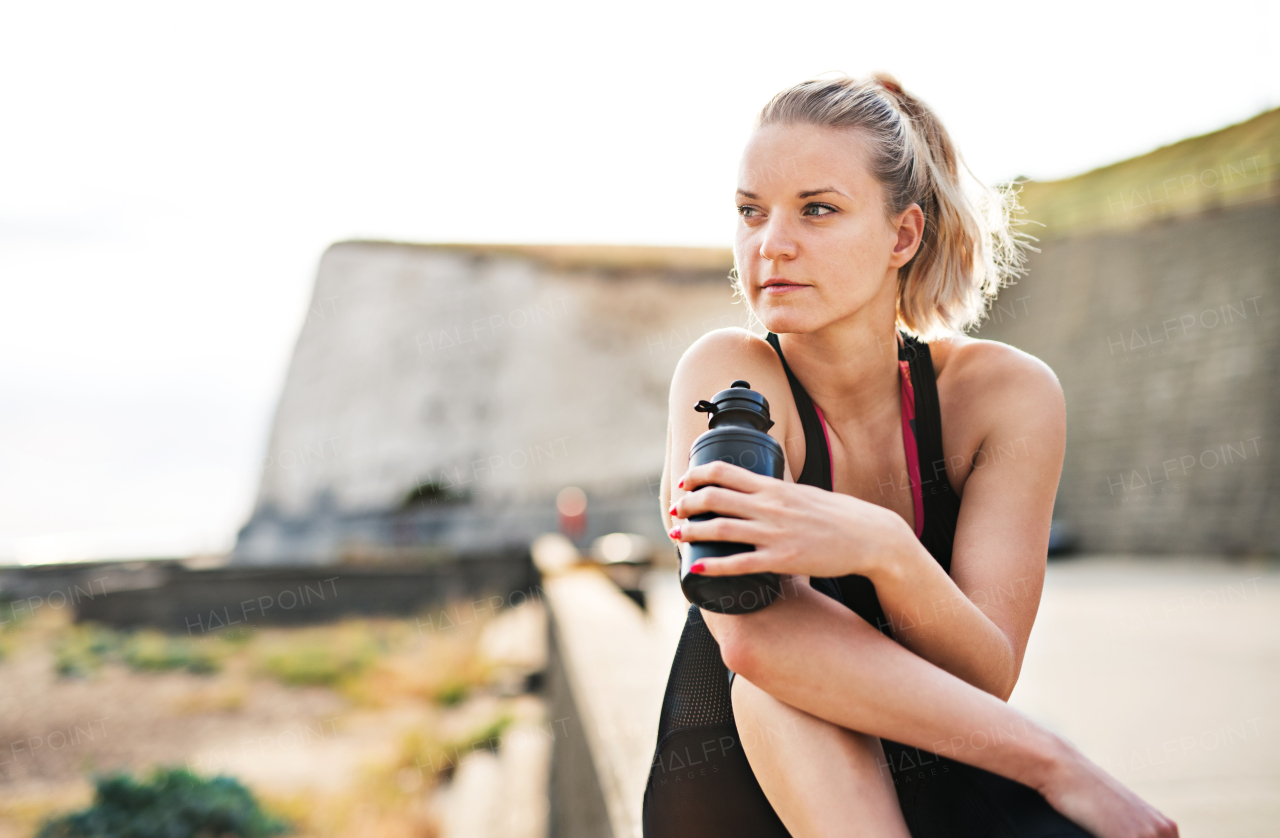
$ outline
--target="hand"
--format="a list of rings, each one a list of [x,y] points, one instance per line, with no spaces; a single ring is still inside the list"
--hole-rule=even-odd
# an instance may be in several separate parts
[[[723,558],[703,560],[701,573],[709,575],[732,575],[768,571],[784,574],[835,577],[858,573],[872,578],[892,566],[895,558],[918,543],[903,518],[890,510],[848,495],[758,475],[742,467],[718,461],[690,468],[679,485],[687,492],[674,503],[669,513],[678,519],[671,536],[682,542],[725,541],[752,544],[757,549]],[[705,511],[727,516],[707,521],[686,520]]]
[[[1060,762],[1039,791],[1055,809],[1099,838],[1179,838],[1178,826],[1100,768],[1072,749],[1073,753]]]

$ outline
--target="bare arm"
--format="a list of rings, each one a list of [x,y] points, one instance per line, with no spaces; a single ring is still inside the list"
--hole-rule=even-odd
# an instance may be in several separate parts
[[[949,463],[921,464],[923,481],[946,481],[951,472],[964,490],[954,542],[949,576],[913,537],[871,575],[895,639],[927,660],[1006,701],[1016,684],[1042,591],[1050,522],[1065,450],[1065,408],[1061,388],[1051,370],[1037,359],[1001,344],[976,342],[953,351],[946,371],[959,408],[944,415],[953,439],[978,439],[977,447],[951,455]]]
[[[767,608],[746,615],[703,614],[713,623],[726,665],[781,701],[838,725],[945,755],[1038,788],[1044,785],[1053,765],[1065,754],[1066,744],[996,697],[962,681],[887,638],[851,610],[793,577],[784,589],[785,596]]]

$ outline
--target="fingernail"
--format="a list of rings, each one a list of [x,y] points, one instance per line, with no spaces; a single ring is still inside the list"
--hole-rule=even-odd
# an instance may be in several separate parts
[[[676,512],[676,505],[673,504],[669,509],[667,513],[671,516],[675,516]]]
[[[678,488],[684,489],[684,481],[682,478],[678,483]]]
[[[672,528],[669,532],[669,536],[673,539],[677,540],[680,538],[681,532],[680,527],[677,526]]]
[[[694,563],[690,568],[691,573],[701,574],[705,570],[705,566],[703,562],[699,561]]]

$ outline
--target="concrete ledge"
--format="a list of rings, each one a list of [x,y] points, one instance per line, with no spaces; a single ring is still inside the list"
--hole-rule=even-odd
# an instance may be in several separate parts
[[[642,800],[654,748],[663,691],[670,664],[670,650],[661,633],[654,630],[644,612],[594,567],[576,567],[546,577],[542,583],[549,611],[550,657],[548,688],[551,718],[570,717],[567,736],[556,740],[551,782],[551,833],[560,838],[640,838]]]

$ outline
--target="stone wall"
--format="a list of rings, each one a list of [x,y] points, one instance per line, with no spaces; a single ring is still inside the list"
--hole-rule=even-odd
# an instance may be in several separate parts
[[[1058,375],[1066,395],[1068,444],[1055,515],[1069,522],[1087,551],[1157,553],[1280,553],[1280,458],[1275,454],[1280,413],[1280,203],[1275,200],[1151,222],[1137,229],[1045,237],[1029,261],[1029,275],[1004,291],[978,336],[1008,342],[1046,361]]]

